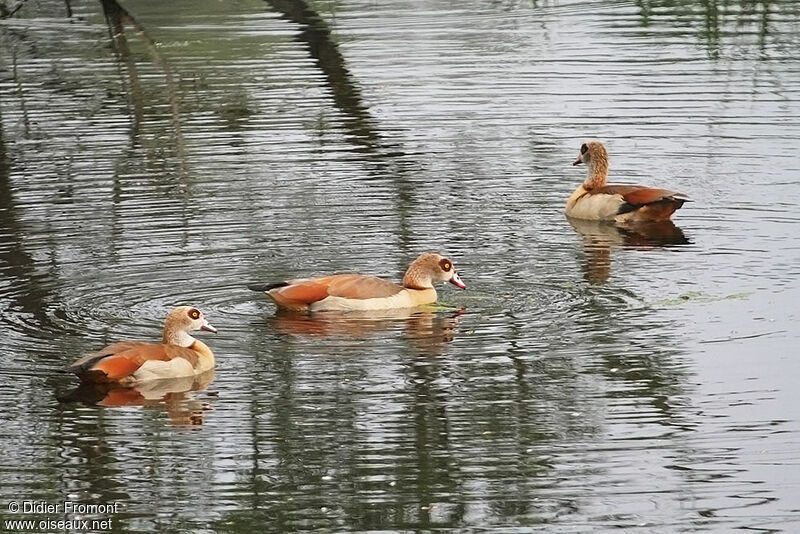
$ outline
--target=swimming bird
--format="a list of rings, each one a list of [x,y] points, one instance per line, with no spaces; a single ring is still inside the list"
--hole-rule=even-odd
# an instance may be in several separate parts
[[[213,368],[215,363],[214,355],[207,345],[191,336],[189,332],[199,330],[215,333],[218,331],[208,323],[201,311],[192,306],[181,306],[172,310],[166,317],[161,344],[138,341],[123,341],[112,344],[100,350],[81,357],[68,367],[66,371],[74,373],[84,382],[111,382],[127,386],[154,379],[187,377],[201,374]]]
[[[684,194],[666,190],[633,185],[606,185],[609,165],[608,154],[603,144],[597,140],[583,143],[578,157],[572,165],[587,164],[587,178],[570,197],[565,208],[566,215],[579,219],[604,220],[620,222],[639,222],[668,220],[674,212],[690,199]]]
[[[363,310],[379,310],[411,307],[434,303],[438,299],[433,283],[447,281],[462,289],[466,287],[460,278],[452,262],[447,258],[435,253],[423,253],[408,268],[400,285],[381,278],[359,274],[339,274],[314,278],[295,279],[276,283],[258,283],[247,285],[251,290],[264,292],[282,309],[298,311]]]

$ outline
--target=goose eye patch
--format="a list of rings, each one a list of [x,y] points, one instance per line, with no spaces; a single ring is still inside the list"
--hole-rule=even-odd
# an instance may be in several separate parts
[[[189,317],[194,320],[198,319],[200,316],[200,314],[199,310],[195,309],[191,309],[188,313]]]
[[[581,154],[585,154],[588,150],[588,148],[587,144],[583,143],[580,150]]]
[[[444,271],[448,271],[451,269],[452,265],[447,259],[444,259],[440,261],[440,266]]]

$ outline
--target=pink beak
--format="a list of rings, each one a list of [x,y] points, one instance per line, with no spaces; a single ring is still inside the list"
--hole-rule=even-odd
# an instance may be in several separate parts
[[[449,280],[450,283],[462,289],[466,289],[466,285],[463,283],[458,274],[454,271],[453,275],[452,276]]]
[[[217,329],[212,326],[206,321],[203,322],[205,323],[201,326],[201,330],[206,331],[213,333],[217,333]]]
[[[582,163],[582,160],[580,155],[573,163],[573,164],[571,165],[576,166]]]

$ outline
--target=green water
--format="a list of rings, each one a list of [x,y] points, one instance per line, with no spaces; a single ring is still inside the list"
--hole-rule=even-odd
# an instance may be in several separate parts
[[[800,257],[797,139],[800,135],[800,9],[795,2],[358,1],[112,2],[29,0],[13,16],[0,20],[0,380],[0,519],[6,520],[110,520],[114,532],[730,532],[744,529],[792,533],[798,529],[800,404],[796,386]],[[116,404],[100,396],[75,398],[76,379],[58,372],[79,355],[118,339],[158,339],[165,312],[181,303],[199,306],[220,333],[200,334],[218,356],[216,373],[192,385],[139,392]],[[411,313],[362,316],[276,314],[272,303],[245,288],[247,282],[352,270],[399,279],[410,261],[427,249],[451,256],[469,289],[441,288],[440,305]],[[566,221],[562,206],[585,172],[570,165],[585,138],[601,138],[609,148],[613,180],[672,188],[693,198],[674,217],[675,226],[659,236]],[[63,513],[63,502],[118,505],[114,513]],[[13,512],[10,502],[62,503],[61,512]],[[64,531],[39,524],[25,531]]]

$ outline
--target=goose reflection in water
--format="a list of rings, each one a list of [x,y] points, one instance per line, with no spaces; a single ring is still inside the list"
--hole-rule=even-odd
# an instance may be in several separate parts
[[[341,337],[360,339],[367,338],[389,330],[402,328],[407,338],[420,353],[433,354],[439,353],[455,338],[459,323],[465,309],[451,310],[445,313],[411,308],[365,312],[339,312],[333,311],[313,313],[306,313],[287,311],[278,311],[271,319],[272,326],[281,333],[304,336]]]
[[[670,220],[645,223],[632,223],[626,224],[602,221],[577,219],[566,217],[573,229],[583,237],[585,254],[585,263],[584,268],[587,281],[593,284],[601,284],[607,281],[611,273],[611,250],[616,247],[651,248],[690,244],[690,242],[681,229]]]
[[[78,387],[59,397],[59,402],[80,402],[87,405],[109,407],[139,406],[165,410],[171,422],[177,426],[192,425],[203,425],[205,417],[205,413],[211,409],[209,403],[194,397],[191,392],[205,390],[214,378],[214,370],[213,369],[196,376],[148,381],[136,386],[126,387],[111,383],[83,383]]]

